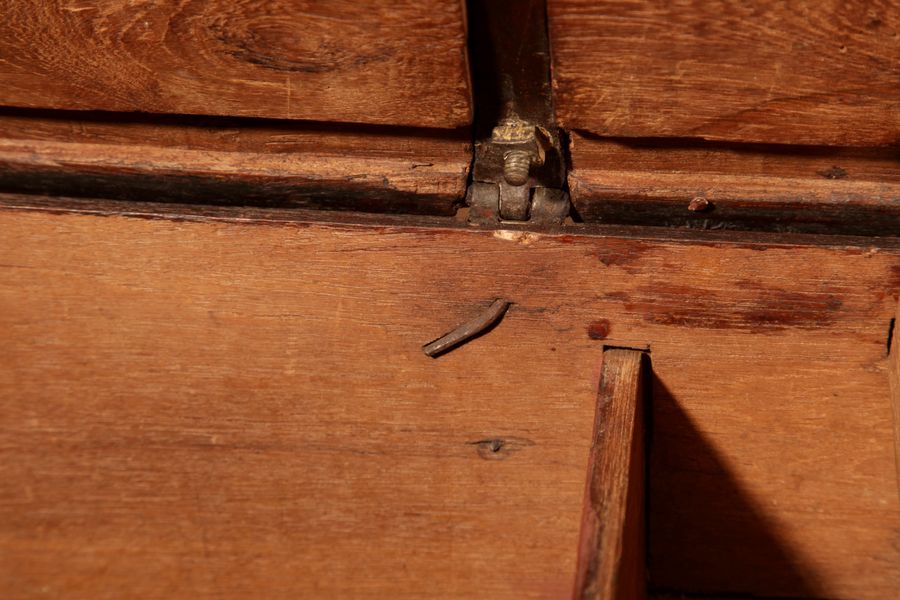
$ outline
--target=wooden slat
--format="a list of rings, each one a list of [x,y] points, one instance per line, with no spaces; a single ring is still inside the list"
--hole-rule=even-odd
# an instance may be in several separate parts
[[[900,153],[895,149],[788,148],[784,147],[590,138],[571,134],[572,169],[568,179],[574,206],[584,221],[699,226],[822,233],[848,233],[866,235],[900,235]]]
[[[642,352],[629,350],[611,349],[604,352],[593,444],[590,457],[584,519],[582,526],[576,598],[583,600],[640,600],[646,594],[646,577],[644,509],[645,485]]]
[[[216,203],[233,203],[293,207],[316,207],[428,214],[453,214],[464,195],[471,155],[470,135],[437,134],[411,129],[388,133],[379,129],[318,126],[281,121],[271,122],[235,119],[135,117],[7,110],[0,112],[0,189],[36,193],[77,195],[138,200],[145,199]]]
[[[568,597],[574,591],[579,530],[603,345],[651,349],[654,364],[649,503],[651,583],[658,589],[707,593],[893,600],[900,585],[900,506],[896,486],[885,337],[900,293],[900,248],[896,241],[678,232],[605,230],[549,234],[426,226],[415,220],[381,218],[373,225],[311,222],[288,211],[178,209],[167,214],[150,205],[50,203],[5,195],[0,213],[0,398],[0,597],[19,598],[45,593],[75,598],[140,597],[392,597],[517,598]],[[499,297],[513,303],[495,329],[436,360],[422,354],[422,345],[470,318]],[[152,218],[117,217],[122,210]]]
[[[900,82],[897,66],[900,55],[900,6],[892,0],[824,0],[819,2],[758,0],[639,2],[619,0],[548,0],[558,117],[564,126],[606,136],[647,137],[691,137],[744,142],[853,146],[886,145],[900,140]]]
[[[242,1],[229,0],[133,2],[118,0],[6,0],[0,13],[0,105],[25,107],[243,116],[450,128],[466,126],[472,121],[466,61],[464,10],[460,0],[398,0],[310,2],[306,0]]]

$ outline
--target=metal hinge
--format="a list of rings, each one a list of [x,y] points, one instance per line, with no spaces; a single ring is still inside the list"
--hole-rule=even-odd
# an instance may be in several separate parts
[[[477,103],[481,108],[476,123],[476,138],[472,182],[467,191],[470,223],[480,225],[493,224],[508,221],[550,225],[561,224],[569,213],[569,198],[565,190],[566,168],[560,132],[556,126],[550,80],[549,45],[547,38],[545,5],[541,2],[522,5],[506,0],[495,2],[473,3],[471,47]]]
[[[472,182],[467,191],[467,203],[470,209],[468,222],[480,225],[509,221],[521,222],[526,221],[541,225],[561,225],[569,212],[569,198],[564,189],[565,173],[558,133],[549,131],[545,127],[524,121],[512,113],[495,127],[489,140],[477,143]]]

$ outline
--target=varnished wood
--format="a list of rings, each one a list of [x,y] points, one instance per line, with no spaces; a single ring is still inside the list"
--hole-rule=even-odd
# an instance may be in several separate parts
[[[646,579],[644,508],[645,481],[643,402],[642,352],[620,349],[611,349],[604,352],[592,446],[590,456],[584,518],[582,526],[576,598],[580,600],[639,600],[645,597]]]
[[[0,104],[19,107],[223,115],[450,128],[468,125],[471,121],[463,4],[458,0],[395,0],[310,2],[306,0],[211,0],[124,2],[120,0],[6,0],[0,13]]]
[[[639,2],[616,0],[548,0],[558,117],[563,126],[606,136],[647,137],[687,137],[746,142],[851,146],[887,145],[900,141],[900,82],[896,65],[900,56],[900,6],[892,0],[823,0],[818,2],[758,0]]]
[[[824,233],[852,233],[870,235],[900,235],[900,153],[895,149],[847,149],[675,142],[652,140],[599,139],[572,133],[570,150],[572,167],[568,180],[575,209],[585,221],[701,226]]]
[[[707,593],[892,600],[900,584],[900,502],[897,495],[885,340],[900,290],[900,249],[895,241],[754,234],[730,241],[718,233],[598,230],[591,234],[468,230],[393,218],[390,225],[298,221],[289,211],[159,210],[150,205],[70,203],[7,197],[0,218],[0,336],[4,340],[0,373],[0,470],[0,596],[32,597],[42,590],[71,598],[211,596],[428,597],[437,589],[454,598],[568,597],[574,591],[579,531],[603,345],[650,348],[654,366],[649,500],[651,581],[657,589]],[[497,299],[513,302],[499,326],[436,360],[423,355],[421,345]],[[116,216],[127,207],[147,219]]]
[[[184,117],[154,117],[0,110],[0,188],[24,192],[90,196],[136,200],[164,200],[188,202],[237,203],[268,206],[337,208],[421,214],[452,214],[463,200],[471,155],[470,137],[467,132],[436,133],[422,130],[324,126],[278,121]]]

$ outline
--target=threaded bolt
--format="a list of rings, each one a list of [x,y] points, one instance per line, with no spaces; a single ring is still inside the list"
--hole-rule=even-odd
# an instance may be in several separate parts
[[[528,180],[529,173],[532,160],[531,153],[525,150],[510,150],[504,156],[504,160],[503,171],[505,180],[511,185],[516,186],[524,185]]]

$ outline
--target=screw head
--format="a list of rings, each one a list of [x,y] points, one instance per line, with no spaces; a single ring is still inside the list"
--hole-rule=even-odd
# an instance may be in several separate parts
[[[688,206],[688,210],[694,212],[701,212],[706,210],[710,207],[710,203],[707,199],[700,197],[694,197],[690,202]]]

